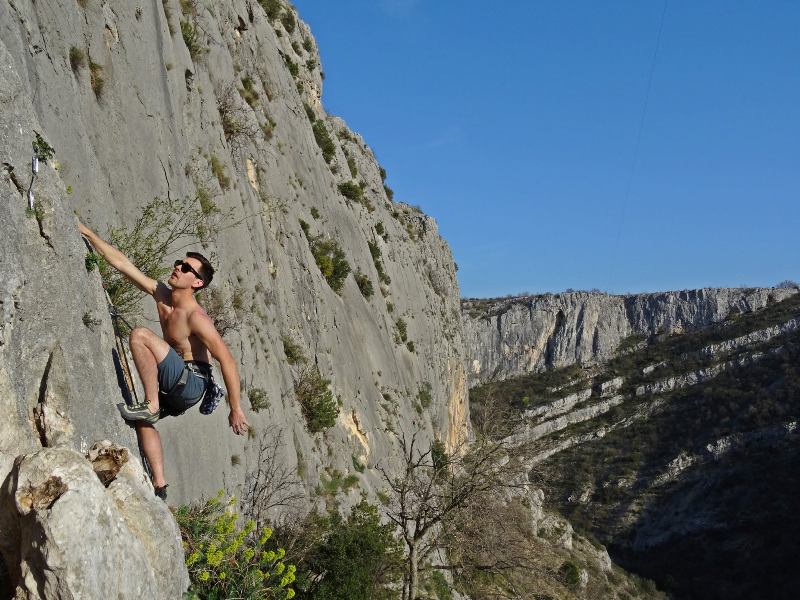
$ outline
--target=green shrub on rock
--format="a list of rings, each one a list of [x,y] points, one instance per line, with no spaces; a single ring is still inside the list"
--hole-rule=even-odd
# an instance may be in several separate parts
[[[315,365],[303,371],[294,386],[296,396],[298,400],[309,431],[315,433],[328,429],[334,425],[339,413],[339,406],[329,387],[331,380],[324,379]]]
[[[272,529],[266,528],[257,533],[254,521],[248,521],[242,529],[237,526],[238,515],[232,510],[235,497],[224,503],[222,491],[216,497],[199,504],[178,507],[175,514],[186,550],[186,565],[189,571],[191,586],[188,593],[189,597],[209,599],[238,598],[264,598],[288,600],[294,597],[295,592],[292,585],[296,577],[296,566],[284,563],[285,549],[267,550],[266,545],[272,535]]]
[[[344,285],[344,282],[351,270],[350,266],[343,251],[336,241],[319,236],[309,239],[310,247],[316,263],[329,285],[335,292],[340,293]]]
[[[324,160],[328,163],[330,163],[335,153],[335,145],[329,133],[325,124],[322,120],[316,120],[313,124],[312,128],[315,139],[322,152]]]

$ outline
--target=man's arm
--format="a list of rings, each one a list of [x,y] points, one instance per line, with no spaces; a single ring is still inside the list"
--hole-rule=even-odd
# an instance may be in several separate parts
[[[229,423],[235,434],[243,434],[247,432],[249,425],[240,404],[240,380],[236,363],[229,349],[218,332],[209,316],[203,310],[196,310],[189,316],[189,323],[192,334],[196,335],[207,348],[211,354],[219,363],[228,394],[228,401],[230,406]]]
[[[101,256],[113,267],[134,283],[137,287],[146,293],[154,296],[158,287],[158,282],[143,273],[121,252],[113,246],[104,241],[100,236],[90,229],[79,220],[78,227],[81,234],[88,239],[88,240]]]

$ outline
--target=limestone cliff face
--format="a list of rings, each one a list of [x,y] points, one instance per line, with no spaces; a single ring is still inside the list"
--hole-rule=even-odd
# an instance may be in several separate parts
[[[522,297],[498,300],[465,300],[462,306],[462,318],[468,358],[467,366],[470,385],[500,380],[529,373],[567,366],[575,363],[592,364],[609,359],[622,341],[631,336],[682,332],[722,321],[734,314],[756,311],[796,293],[796,289],[723,289],[706,288],[695,290],[622,296],[582,292]]]
[[[121,401],[112,359],[113,338],[98,277],[84,268],[84,253],[71,213],[76,210],[101,233],[109,226],[129,226],[151,198],[194,197],[201,187],[221,211],[234,211],[236,226],[221,231],[203,250],[216,256],[218,274],[214,283],[228,298],[237,293],[237,327],[226,338],[241,366],[244,408],[257,431],[283,432],[285,463],[298,467],[310,489],[316,486],[324,469],[352,472],[356,461],[370,465],[393,457],[396,433],[418,429],[453,444],[467,435],[468,414],[458,289],[452,257],[432,218],[387,197],[379,164],[369,147],[338,118],[326,115],[321,103],[322,76],[316,45],[307,26],[288,8],[292,18],[270,20],[258,2],[197,3],[172,0],[131,3],[16,0],[0,4],[0,195],[2,334],[0,341],[0,402],[8,418],[0,436],[0,480],[8,473],[13,457],[50,441],[33,412],[40,405],[61,440],[77,448],[102,437],[134,447],[133,439],[116,415],[115,403]],[[254,444],[229,433],[224,407],[208,418],[195,412],[161,423],[172,502],[186,501],[224,486],[236,493],[254,459]],[[287,362],[283,339],[291,340],[331,383],[342,407],[337,424],[324,434],[309,435],[292,388],[302,366]],[[370,279],[375,293],[366,298],[351,274],[338,295],[324,279],[311,252],[309,238],[320,235],[338,242],[351,268]],[[25,213],[34,130],[57,150],[33,187],[38,204],[34,216]],[[270,406],[257,414],[249,410],[248,394],[262,389]],[[370,467],[360,476],[362,488],[370,489],[379,479]],[[431,401],[422,403],[418,393],[429,385]],[[146,301],[146,316],[152,317],[152,302]]]

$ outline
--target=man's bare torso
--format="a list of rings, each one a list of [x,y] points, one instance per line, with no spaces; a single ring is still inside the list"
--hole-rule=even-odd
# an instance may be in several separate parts
[[[192,360],[210,363],[209,351],[203,343],[192,333],[189,318],[194,311],[204,311],[196,302],[191,308],[176,308],[171,305],[169,296],[157,293],[156,303],[164,340],[186,361]]]

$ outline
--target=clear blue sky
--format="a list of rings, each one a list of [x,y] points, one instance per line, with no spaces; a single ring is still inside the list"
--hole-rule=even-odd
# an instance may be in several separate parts
[[[535,292],[598,288],[615,293],[714,286],[769,285],[800,276],[800,2],[668,0],[657,57],[653,60],[664,3],[660,0],[559,2],[444,0],[295,0],[300,16],[310,25],[320,47],[325,80],[323,102],[328,112],[342,117],[366,139],[387,171],[396,199],[419,205],[436,218],[457,259],[462,296],[495,296],[527,290]],[[642,120],[650,80],[649,101]]]

